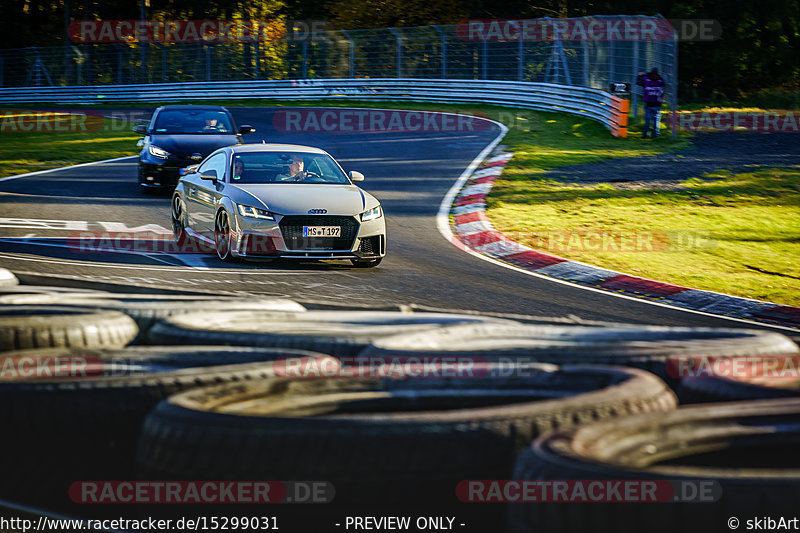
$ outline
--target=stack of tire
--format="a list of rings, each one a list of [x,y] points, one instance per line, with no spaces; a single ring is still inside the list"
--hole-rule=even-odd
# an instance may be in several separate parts
[[[786,336],[762,330],[652,327],[625,325],[569,325],[555,319],[516,320],[460,313],[347,310],[307,310],[297,303],[276,298],[138,295],[21,286],[0,288],[0,357],[13,370],[23,359],[83,361],[84,374],[48,378],[0,374],[0,395],[6,407],[3,417],[13,449],[2,466],[9,474],[1,497],[46,504],[73,512],[67,490],[74,481],[92,479],[194,480],[322,480],[335,486],[335,503],[313,509],[320,528],[331,529],[334,516],[395,513],[457,516],[466,531],[622,531],[691,529],[702,522],[708,532],[726,526],[727,513],[766,513],[794,501],[800,477],[786,458],[800,436],[792,385],[745,384],[749,392],[731,393],[729,386],[684,379],[670,370],[675,358],[701,356],[711,359],[772,356],[795,357],[799,348]],[[669,483],[700,479],[714,482],[714,503],[582,504],[522,500],[507,504],[464,489],[471,480],[660,480]],[[280,506],[300,527],[313,519],[303,505]],[[676,390],[683,401],[720,401],[725,403],[678,407]]]

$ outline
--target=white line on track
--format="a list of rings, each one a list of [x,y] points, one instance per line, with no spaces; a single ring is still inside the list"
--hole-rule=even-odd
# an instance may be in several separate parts
[[[88,166],[105,164],[106,163],[114,162],[137,157],[135,154],[130,156],[126,156],[115,158],[92,162],[82,163],[65,167],[62,167],[37,171],[1,178],[0,177],[0,182],[18,179],[27,177],[62,171]]]
[[[176,266],[170,268],[143,266],[112,264],[62,260],[54,260],[39,258],[23,257],[13,254],[0,252],[0,258],[6,258],[23,261],[36,262],[65,265],[85,267],[114,268],[119,269],[140,270],[161,271],[179,273],[189,273],[193,272],[202,273],[212,273],[244,275],[307,275],[307,272],[281,271],[272,270],[266,271],[251,269],[200,268]],[[333,271],[325,273],[332,273],[341,276],[356,278],[357,277],[346,272]]]

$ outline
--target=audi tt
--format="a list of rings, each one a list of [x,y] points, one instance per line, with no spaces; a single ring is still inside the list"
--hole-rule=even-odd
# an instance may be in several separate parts
[[[357,267],[377,267],[386,253],[386,227],[382,207],[376,198],[354,184],[364,180],[364,175],[354,170],[346,173],[330,154],[320,149],[306,146],[282,144],[254,144],[222,147],[209,155],[200,165],[190,166],[180,179],[173,194],[171,212],[173,231],[178,242],[198,241],[213,248],[222,261],[265,258],[308,259],[348,259]]]

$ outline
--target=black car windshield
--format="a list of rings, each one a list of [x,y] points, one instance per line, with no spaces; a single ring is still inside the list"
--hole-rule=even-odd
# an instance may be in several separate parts
[[[250,153],[235,153],[232,164],[231,183],[238,184],[281,183],[335,184],[349,184],[350,181],[330,156],[323,154],[296,152],[254,152]]]
[[[208,110],[163,110],[157,116],[153,133],[166,134],[233,134],[232,124],[228,114],[222,111]]]

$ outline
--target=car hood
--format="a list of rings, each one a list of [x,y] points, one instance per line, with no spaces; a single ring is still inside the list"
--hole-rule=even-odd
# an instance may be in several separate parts
[[[271,184],[249,184],[231,185],[239,194],[228,194],[234,202],[261,208],[283,215],[292,215],[307,214],[310,209],[326,209],[328,215],[343,215],[350,216],[359,214],[378,205],[378,200],[355,185],[339,185],[275,183]]]
[[[178,157],[185,158],[193,154],[199,153],[204,158],[216,149],[227,146],[237,144],[238,140],[237,136],[233,134],[155,134],[150,136],[150,143],[163,149]]]

